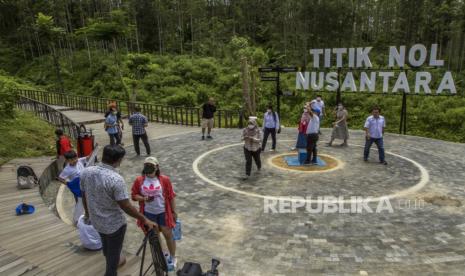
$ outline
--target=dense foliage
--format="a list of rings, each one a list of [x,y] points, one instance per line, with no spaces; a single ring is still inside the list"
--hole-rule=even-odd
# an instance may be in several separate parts
[[[408,96],[408,133],[449,140],[465,142],[465,101],[463,97],[465,53],[465,3],[460,0],[411,0],[407,1],[339,0],[277,1],[247,0],[130,0],[34,1],[20,0],[16,1],[0,1],[0,69],[7,71],[1,75],[12,75],[39,88],[63,91],[70,93],[152,102],[174,105],[198,106],[210,96],[217,98],[220,108],[264,111],[268,102],[276,103],[273,83],[259,82],[257,70],[258,66],[277,65],[311,66],[308,50],[312,48],[374,46],[371,56],[374,66],[384,66],[388,45],[439,44],[439,56],[447,62],[445,68],[432,70],[433,78],[438,79],[446,69],[453,71],[459,97],[430,97]],[[372,105],[379,104],[388,120],[388,131],[398,132],[401,97],[352,94],[344,93],[342,99],[350,111],[350,127],[360,129]],[[293,74],[283,75],[282,89],[293,92],[294,96],[283,98],[282,115],[285,124],[292,126],[297,123],[304,102],[315,96],[313,92],[295,91],[295,78]],[[323,93],[330,109],[335,106],[335,94]],[[7,87],[0,82],[0,96],[12,100],[1,87]],[[330,126],[330,120],[326,120],[324,126]],[[249,80],[245,88],[244,79]]]

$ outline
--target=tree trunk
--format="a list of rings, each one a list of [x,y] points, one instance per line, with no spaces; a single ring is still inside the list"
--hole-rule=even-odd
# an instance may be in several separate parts
[[[132,96],[128,94],[130,93],[129,92],[125,83],[123,77],[120,66],[119,61],[117,57],[117,49],[116,40],[114,37],[112,41],[113,49],[114,59],[118,74],[123,88],[123,92],[127,95],[128,99]]]
[[[247,60],[244,56],[241,59],[241,63],[243,87],[243,93],[244,105],[246,106],[247,112],[248,114],[252,114],[252,110],[250,97],[249,80],[249,76]]]
[[[193,21],[192,10],[190,15],[191,33],[191,55],[193,58],[194,54],[194,30]]]
[[[140,53],[140,46],[139,41],[138,30],[138,26],[137,19],[135,19],[135,36],[136,40],[137,52]]]
[[[251,65],[252,70],[250,71],[251,87],[251,94],[252,92],[251,101],[251,114],[254,116],[256,116],[256,79],[254,67],[255,66]]]
[[[56,73],[58,85],[59,88],[61,93],[64,93],[64,85],[61,74],[61,70],[58,58],[54,45],[52,44],[49,48],[52,54],[54,65]]]
[[[161,11],[160,2],[158,2],[158,6],[157,21],[158,36],[159,44],[159,52],[161,56],[163,54],[162,45],[162,32],[163,34],[161,23]]]

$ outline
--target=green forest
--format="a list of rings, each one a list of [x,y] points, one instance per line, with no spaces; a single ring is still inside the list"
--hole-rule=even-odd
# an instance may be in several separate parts
[[[434,76],[442,75],[446,70],[453,72],[457,96],[407,96],[407,134],[423,136],[465,143],[465,3],[461,0],[222,0],[35,0],[0,0],[0,114],[10,116],[15,97],[13,88],[19,87],[55,91],[66,93],[179,106],[199,106],[209,97],[214,97],[221,109],[243,109],[249,114],[261,114],[269,103],[276,104],[274,83],[260,81],[259,66],[285,66],[312,67],[312,60],[308,49],[323,48],[374,46],[370,56],[375,67],[385,65],[388,47],[421,43],[425,45],[438,44],[438,56],[445,61],[445,66],[431,71]],[[372,106],[380,105],[388,123],[387,132],[398,132],[402,97],[390,94],[378,95],[344,92],[341,99],[350,113],[349,125],[353,129],[360,129]],[[285,127],[296,127],[304,103],[316,96],[317,92],[295,90],[295,74],[283,74],[281,83],[283,91],[290,91],[292,95],[282,97],[281,116]],[[330,111],[335,107],[336,93],[323,91],[322,95]],[[325,120],[324,127],[329,127],[332,120]]]

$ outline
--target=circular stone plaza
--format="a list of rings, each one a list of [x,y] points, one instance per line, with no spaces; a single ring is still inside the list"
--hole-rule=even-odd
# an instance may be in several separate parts
[[[251,177],[243,181],[245,164],[239,130],[214,130],[214,140],[201,141],[197,132],[150,140],[153,153],[160,161],[162,173],[170,176],[177,194],[176,202],[183,229],[183,239],[178,242],[178,267],[186,261],[198,262],[206,267],[213,256],[221,260],[220,271],[221,275],[311,275],[318,274],[341,275],[463,275],[465,268],[465,145],[426,138],[386,134],[385,141],[387,167],[378,163],[376,147],[372,149],[369,162],[364,162],[362,157],[364,138],[362,131],[351,131],[349,147],[323,146],[331,133],[324,129],[319,144],[319,152],[327,166],[289,167],[283,160],[285,156],[298,154],[290,150],[295,143],[295,130],[287,129],[278,136],[277,151],[262,154],[263,169],[258,173],[254,165]],[[144,157],[136,157],[133,146],[128,146],[126,156],[119,171],[125,179],[129,190],[135,177],[141,173]],[[144,237],[133,221],[129,220],[124,249],[135,254]],[[72,210],[70,193],[66,190],[63,202]]]

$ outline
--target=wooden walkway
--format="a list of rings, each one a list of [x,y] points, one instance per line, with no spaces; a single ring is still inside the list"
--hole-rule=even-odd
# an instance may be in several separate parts
[[[104,259],[101,252],[92,252],[81,249],[77,229],[62,222],[45,204],[37,188],[26,190],[17,190],[16,185],[16,169],[18,165],[30,165],[39,177],[51,161],[51,158],[43,158],[19,159],[14,159],[0,167],[0,275],[103,275],[105,267]],[[138,275],[140,258],[130,254],[126,253],[127,261],[126,265],[120,268],[119,275]],[[31,215],[15,216],[15,207],[22,202],[34,205],[36,209],[35,213]]]
[[[46,168],[52,161],[52,157],[40,157],[42,158],[14,159],[0,167],[0,276],[9,275],[103,275],[105,268],[105,261],[101,251],[95,252],[88,251],[81,248],[77,229],[61,220],[44,202],[38,187],[27,190],[17,190],[16,185],[16,170],[19,165],[30,165],[39,177]],[[102,145],[108,144],[108,137],[103,129],[103,114],[79,111],[60,106],[54,106],[78,123],[83,123],[88,128],[92,128],[97,142]],[[197,127],[190,127],[150,123],[147,129],[149,139],[158,138],[175,134],[199,131]],[[127,263],[117,271],[119,275],[139,275],[140,258],[126,252]],[[35,213],[31,215],[15,216],[15,207],[22,202],[34,205],[36,209]],[[132,145],[131,129],[126,120],[123,140],[126,145]],[[57,205],[64,204],[61,202],[56,202]],[[147,262],[150,254],[147,254]],[[61,188],[59,193],[64,192]]]

